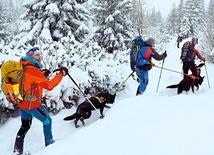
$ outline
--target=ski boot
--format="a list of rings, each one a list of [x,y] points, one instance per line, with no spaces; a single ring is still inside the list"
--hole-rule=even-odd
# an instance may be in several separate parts
[[[46,139],[45,137],[45,146],[47,146],[54,143],[56,141],[54,140],[52,138],[50,139]]]
[[[15,142],[14,151],[13,151],[15,155],[22,155],[23,153],[23,148],[24,140],[24,136],[17,136]]]

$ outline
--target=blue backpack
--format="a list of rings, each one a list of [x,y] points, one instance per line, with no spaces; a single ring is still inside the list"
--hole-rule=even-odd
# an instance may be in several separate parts
[[[150,65],[149,56],[150,58],[151,49],[149,47],[145,46],[144,47],[144,42],[142,38],[140,37],[136,37],[134,40],[133,38],[132,45],[130,53],[130,57],[131,65],[135,67],[139,67],[143,69],[143,67],[146,63],[146,65]]]

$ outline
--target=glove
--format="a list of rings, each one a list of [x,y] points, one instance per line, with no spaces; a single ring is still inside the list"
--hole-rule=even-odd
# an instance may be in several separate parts
[[[167,56],[167,51],[165,50],[166,51],[162,54],[164,57],[165,59]]]
[[[135,66],[131,63],[133,62],[130,62],[130,66],[132,71],[135,71]]]
[[[47,69],[43,69],[42,72],[46,78],[48,77],[51,72]]]
[[[66,67],[62,67],[61,69],[60,67],[60,75],[61,73],[63,77],[64,76],[68,74],[68,69]]]
[[[100,117],[100,119],[103,119],[105,116],[103,113]]]

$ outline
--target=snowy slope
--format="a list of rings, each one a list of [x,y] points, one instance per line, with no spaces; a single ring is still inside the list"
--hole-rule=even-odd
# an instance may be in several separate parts
[[[61,154],[66,155],[116,155],[120,154],[125,155],[214,155],[214,106],[212,99],[214,90],[213,86],[214,68],[212,64],[206,64],[209,76],[211,89],[208,88],[207,76],[204,82],[198,91],[193,94],[192,92],[184,93],[180,95],[176,95],[176,89],[166,89],[166,86],[177,83],[182,79],[182,75],[176,72],[181,72],[181,63],[179,59],[180,49],[176,48],[175,40],[173,40],[166,48],[168,52],[168,56],[164,64],[164,68],[169,69],[174,71],[163,70],[159,88],[156,94],[158,80],[160,73],[160,69],[155,67],[149,72],[149,84],[146,91],[143,95],[135,97],[135,93],[138,83],[131,78],[126,83],[126,90],[118,93],[115,103],[111,105],[111,109],[105,110],[105,118],[100,120],[97,111],[93,112],[92,117],[86,121],[86,126],[76,129],[72,122],[64,122],[63,118],[73,113],[74,108],[64,110],[57,115],[52,116],[53,122],[53,132],[55,143],[47,147],[44,146],[42,130],[42,124],[35,119],[30,130],[25,139],[25,150],[30,152],[34,155],[57,155]],[[14,140],[17,132],[20,126],[20,117],[11,119],[4,125],[0,127],[0,155],[8,155],[12,154]],[[206,75],[205,68],[202,68],[202,75]],[[155,62],[156,66],[161,66],[161,62]]]

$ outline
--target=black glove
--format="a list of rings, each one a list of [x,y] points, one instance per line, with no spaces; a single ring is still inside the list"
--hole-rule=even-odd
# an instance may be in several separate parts
[[[66,67],[62,67],[61,69],[60,67],[60,72],[62,75],[63,76],[67,75],[68,73],[68,69]]]
[[[132,63],[131,61],[130,63],[130,67],[132,71],[135,71],[135,67]]]
[[[42,69],[42,72],[46,78],[48,77],[51,72],[47,69]]]
[[[105,116],[103,113],[100,117],[100,119],[103,119]]]
[[[167,56],[167,51],[165,50],[166,51],[162,54],[164,57],[165,59]]]

